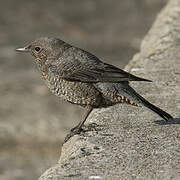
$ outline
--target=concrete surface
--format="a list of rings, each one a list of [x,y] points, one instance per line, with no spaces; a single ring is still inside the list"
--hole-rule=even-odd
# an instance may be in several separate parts
[[[46,171],[38,180],[54,180],[71,179],[75,180],[92,179],[105,179],[109,180],[130,179],[156,179],[160,180],[175,179],[180,179],[180,71],[180,17],[180,0],[171,0],[163,11],[159,15],[152,28],[142,42],[140,53],[136,54],[126,69],[139,76],[153,80],[153,83],[132,83],[133,87],[151,102],[172,114],[176,118],[170,123],[166,123],[156,115],[144,108],[138,108],[127,105],[117,105],[106,109],[94,110],[87,122],[89,125],[93,123],[97,124],[94,129],[73,138],[63,146],[59,162],[54,166]]]

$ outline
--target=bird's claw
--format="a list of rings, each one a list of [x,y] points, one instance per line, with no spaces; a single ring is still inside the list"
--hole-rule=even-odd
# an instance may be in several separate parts
[[[64,143],[68,141],[69,139],[75,135],[80,134],[83,130],[83,129],[78,127],[77,125],[76,127],[72,128],[70,132],[70,133],[67,134],[64,140]]]

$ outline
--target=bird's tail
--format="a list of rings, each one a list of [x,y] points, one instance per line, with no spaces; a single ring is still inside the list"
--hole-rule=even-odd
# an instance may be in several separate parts
[[[156,113],[165,120],[167,121],[171,119],[173,119],[173,117],[169,114],[161,109],[152,104],[145,99],[143,97],[136,93],[136,95],[144,106],[150,109],[154,112]]]
[[[139,103],[143,105],[151,110],[156,113],[165,120],[167,121],[171,119],[173,119],[173,117],[171,115],[159,108],[149,102],[144,98],[141,96],[132,88],[127,84],[126,83],[126,88],[124,85],[125,89],[123,87],[123,91],[124,89],[127,95],[128,93],[129,98],[131,95],[131,100],[133,97],[133,100],[137,103]]]

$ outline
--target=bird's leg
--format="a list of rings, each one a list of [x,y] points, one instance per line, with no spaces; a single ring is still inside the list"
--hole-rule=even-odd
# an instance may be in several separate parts
[[[82,131],[82,127],[87,119],[89,115],[93,109],[92,107],[89,107],[87,112],[86,113],[85,117],[84,117],[83,121],[81,121],[78,125],[71,129],[70,133],[65,137],[64,142],[66,142],[73,136],[80,133]]]
[[[71,129],[71,132],[80,132],[82,129],[82,127],[87,119],[89,115],[93,109],[91,106],[89,109],[88,107],[88,111],[87,111],[85,116],[83,120],[84,121],[81,121],[78,125]]]

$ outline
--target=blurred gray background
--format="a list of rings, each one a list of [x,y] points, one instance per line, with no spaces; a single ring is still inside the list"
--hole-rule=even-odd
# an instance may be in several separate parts
[[[85,111],[80,108],[59,100],[59,99],[49,93],[36,68],[30,55],[16,53],[13,49],[25,45],[38,37],[45,36],[49,36],[58,37],[74,45],[87,50],[94,54],[104,61],[115,65],[121,68],[125,66],[132,57],[139,49],[141,40],[151,26],[156,15],[168,0],[67,0],[41,0],[37,1],[33,0],[5,0],[7,1],[0,0],[0,97],[1,101],[0,106],[0,179],[5,180],[30,180],[35,179],[53,164],[57,162],[60,152],[61,144],[66,133],[82,119]]]

